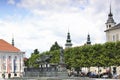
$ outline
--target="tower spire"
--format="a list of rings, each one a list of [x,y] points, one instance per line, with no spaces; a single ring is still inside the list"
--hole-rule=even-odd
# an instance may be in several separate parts
[[[113,18],[113,16],[111,8],[111,1],[110,3],[109,11],[108,18],[106,24],[107,29],[111,28],[111,27],[115,26],[116,23],[115,22]]]
[[[112,13],[111,10],[111,1],[110,3],[110,12],[108,16],[110,17],[114,15]]]
[[[14,46],[14,36],[12,34],[12,46]]]
[[[65,46],[65,48],[70,48],[72,45],[70,35],[69,29],[68,28],[67,38]]]
[[[111,12],[111,1],[110,3],[110,14]]]
[[[87,38],[87,43],[85,44],[91,44],[89,32]]]

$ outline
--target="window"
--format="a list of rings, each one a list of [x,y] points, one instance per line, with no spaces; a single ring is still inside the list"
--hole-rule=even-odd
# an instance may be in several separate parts
[[[4,55],[2,58],[3,63],[2,64],[2,68],[5,72],[6,68],[6,57]]]
[[[109,25],[109,29],[111,26],[112,25]]]
[[[113,35],[113,41],[115,41],[115,35]]]
[[[14,59],[14,72],[16,72],[17,68],[17,56],[15,56]]]
[[[7,62],[6,61],[6,59],[4,55],[3,57],[3,63]]]
[[[3,70],[6,70],[6,66],[3,62]]]
[[[10,70],[12,70],[12,62],[11,64],[12,60],[11,62],[11,56],[8,56],[8,63],[7,63],[9,67]]]
[[[107,27],[108,29],[108,24]]]
[[[116,41],[119,41],[119,34],[116,34]]]
[[[15,59],[16,62],[17,60],[17,56],[16,55],[14,59]]]
[[[5,56],[3,56],[3,60],[5,60]]]
[[[17,65],[15,65],[14,67],[14,71],[15,73],[18,69]]]
[[[11,60],[11,56],[7,57],[10,59],[8,60]]]

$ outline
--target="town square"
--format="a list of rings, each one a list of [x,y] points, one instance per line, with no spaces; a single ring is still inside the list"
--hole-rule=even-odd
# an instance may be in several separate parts
[[[120,0],[0,0],[0,80],[120,80],[120,20],[119,16],[120,12]]]

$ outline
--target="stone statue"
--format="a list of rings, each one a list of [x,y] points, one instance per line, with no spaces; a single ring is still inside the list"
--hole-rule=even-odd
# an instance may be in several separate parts
[[[49,63],[49,62],[52,57],[52,55],[42,55],[38,60],[37,58],[36,63],[40,63],[38,64],[43,63]]]
[[[60,63],[64,63],[64,52],[63,47],[60,47]]]

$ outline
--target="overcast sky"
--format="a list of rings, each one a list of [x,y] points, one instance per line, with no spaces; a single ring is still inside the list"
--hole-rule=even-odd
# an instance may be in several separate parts
[[[47,51],[48,51],[54,42],[57,41],[59,45],[65,47],[67,33],[69,28],[69,30],[71,37],[73,46],[78,46],[82,45],[86,43],[86,39],[89,32],[90,35],[92,44],[98,43],[102,43],[106,42],[105,36],[105,32],[104,31],[106,27],[105,24],[108,17],[110,2],[110,0],[0,0],[0,38],[5,40],[10,43],[11,43],[12,37],[14,35],[15,42],[15,46],[21,50],[26,52],[26,56],[29,57],[33,50],[37,48],[40,52]],[[120,23],[120,0],[111,0],[112,10],[113,16],[116,23]]]

